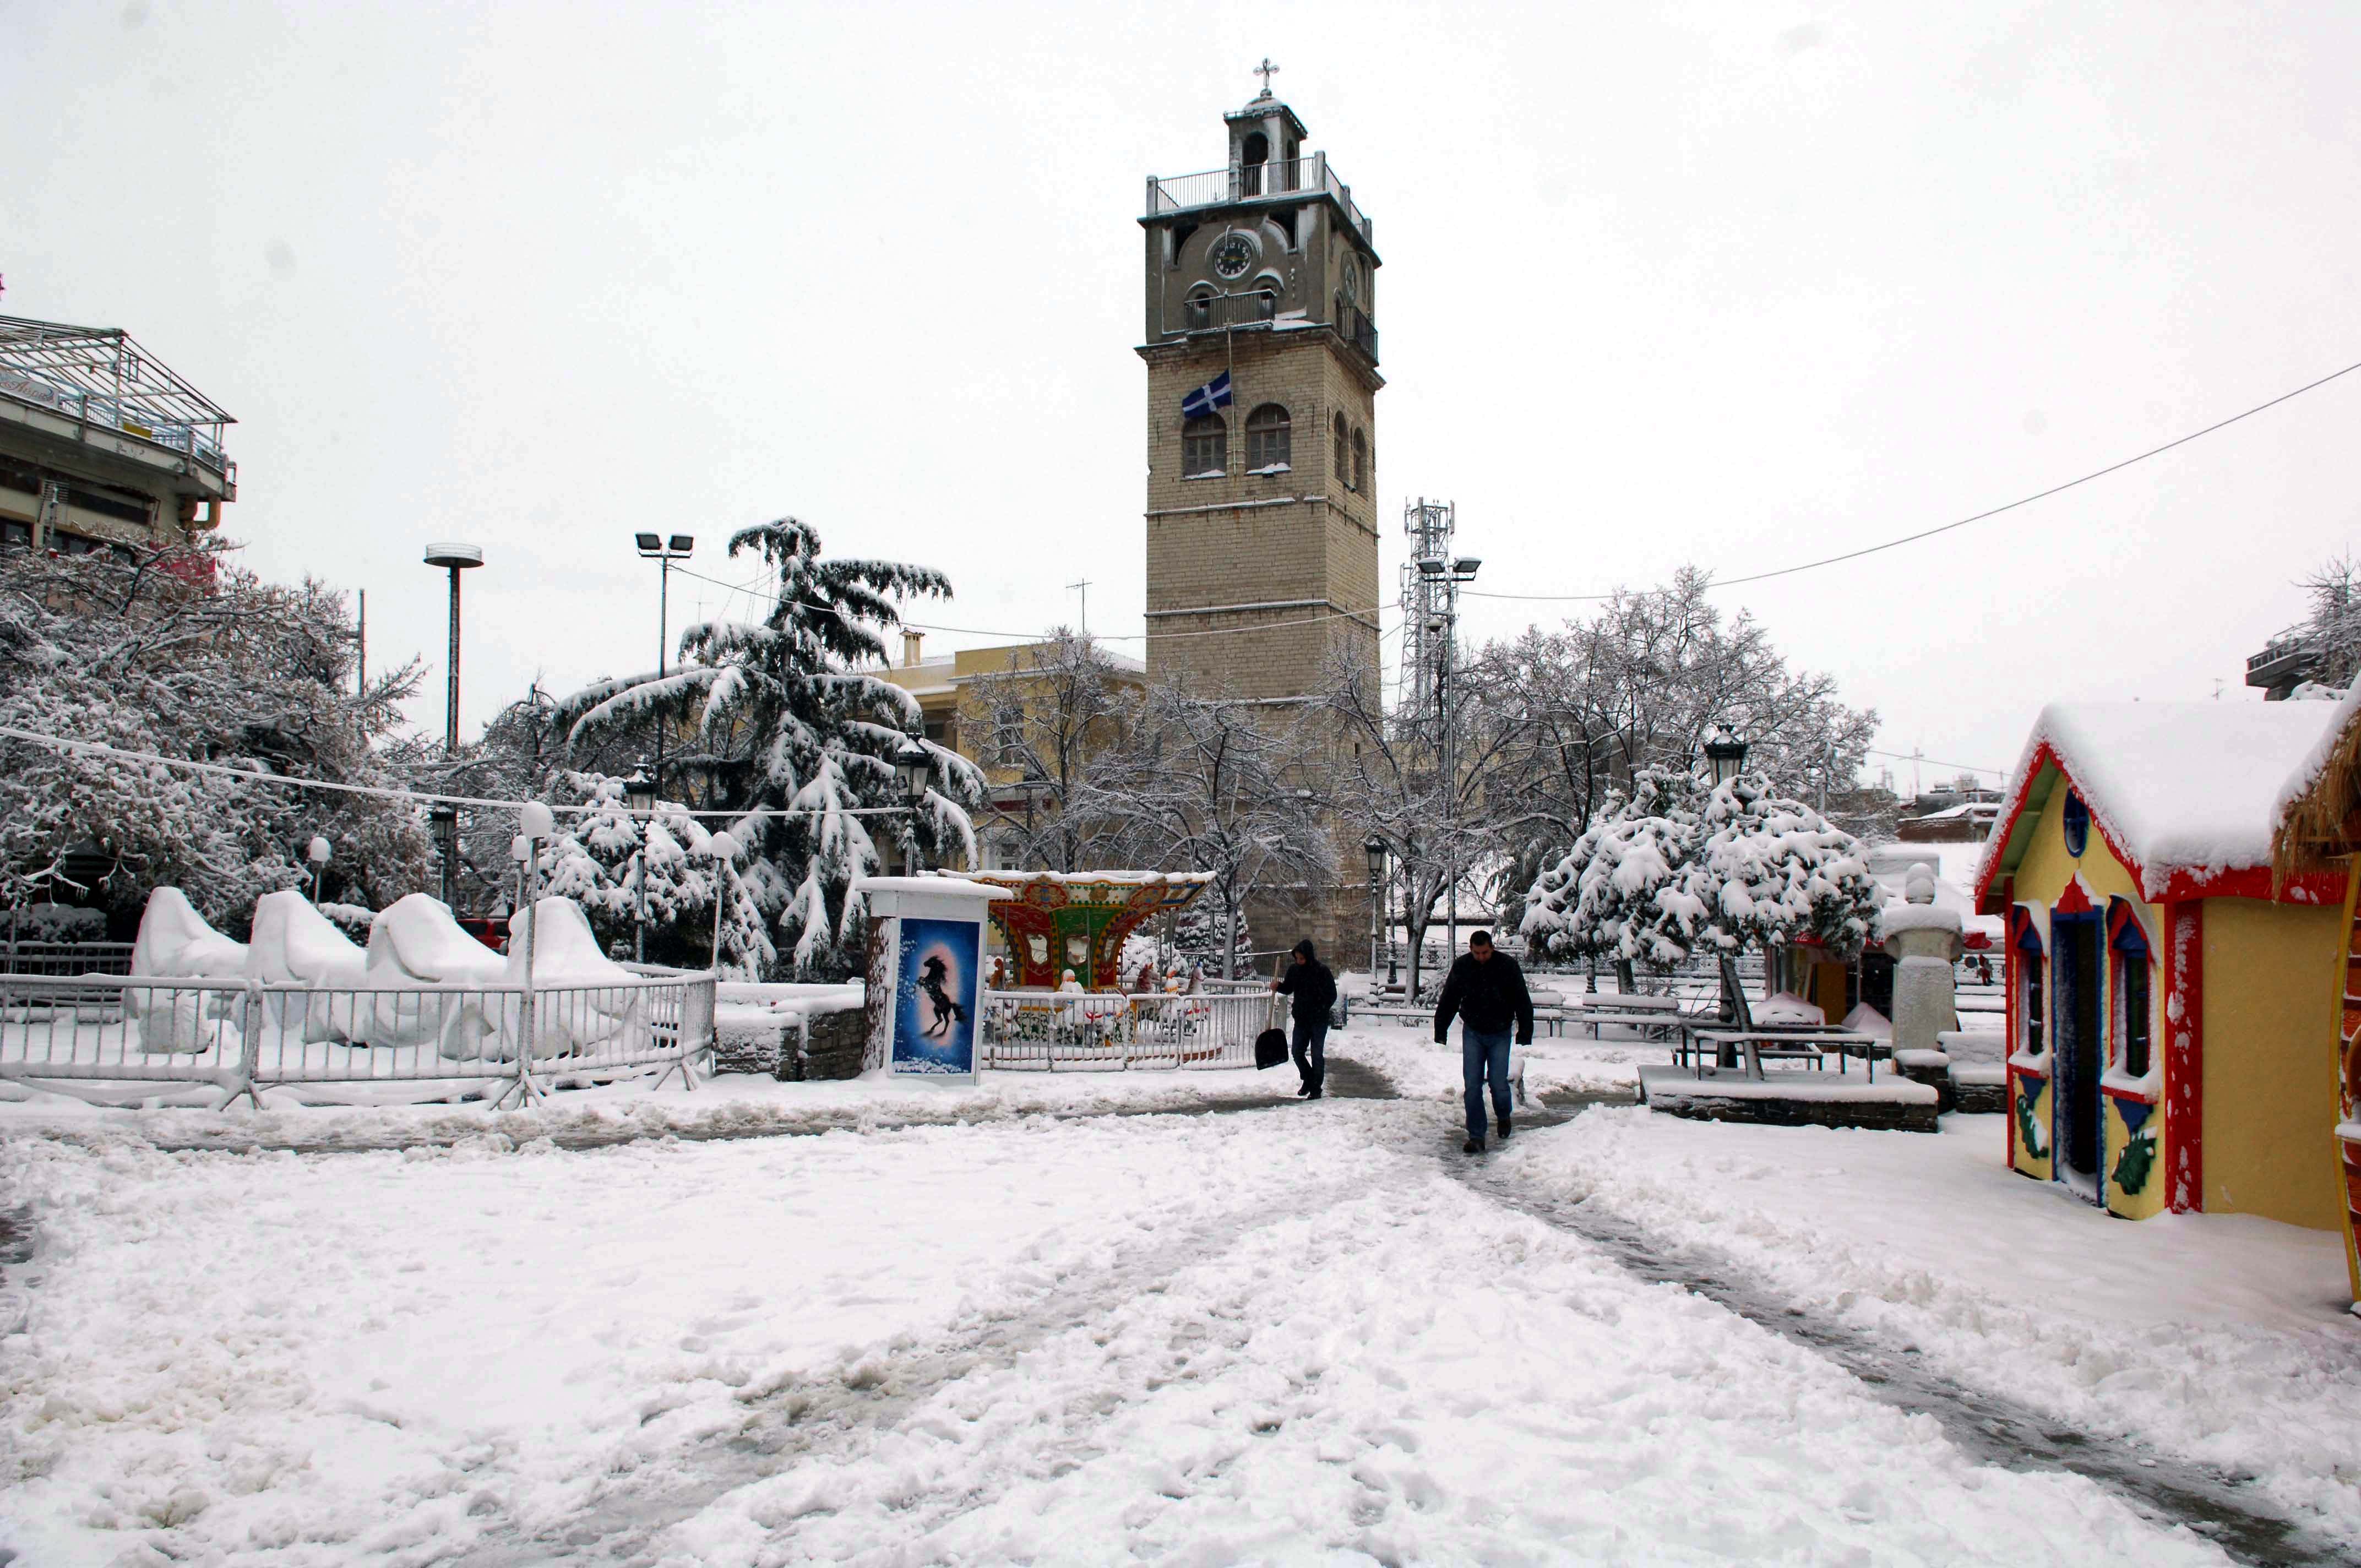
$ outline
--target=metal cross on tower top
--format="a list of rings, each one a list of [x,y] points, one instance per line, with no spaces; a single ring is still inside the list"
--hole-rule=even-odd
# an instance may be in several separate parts
[[[1267,56],[1257,67],[1252,68],[1254,72],[1263,76],[1263,84],[1261,96],[1271,97],[1270,76],[1281,69],[1271,62]]]

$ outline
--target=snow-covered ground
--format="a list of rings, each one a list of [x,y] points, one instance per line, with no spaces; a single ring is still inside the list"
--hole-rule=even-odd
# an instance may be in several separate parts
[[[1559,1562],[1910,1563],[2223,1561],[2210,1542],[2147,1522],[2089,1480],[1981,1466],[1817,1355],[1675,1288],[1640,1283],[1593,1246],[1455,1180],[1448,1104],[1457,1062],[1406,1031],[1370,1031],[1347,1048],[1403,1076],[1409,1102],[1331,1101],[1220,1115],[1068,1116],[1072,1098],[1118,1091],[1067,1075],[982,1091],[972,1124],[933,1124],[727,1143],[659,1137],[572,1153],[464,1108],[397,1113],[476,1119],[459,1146],[334,1155],[165,1152],[138,1135],[176,1113],[81,1113],[75,1136],[0,1139],[0,1205],[22,1204],[38,1234],[0,1310],[0,1544],[47,1563],[539,1562],[565,1556],[651,1563]],[[1875,1158],[1847,1178],[1837,1139],[1904,1141],[1934,1158],[1952,1139],[1698,1126],[1599,1110],[1503,1148],[1495,1168],[1640,1210],[1686,1182],[1692,1212],[1734,1217],[1705,1240],[1771,1247],[1787,1194],[1929,1201]],[[2334,1372],[2329,1323],[2274,1321],[2248,1329],[2248,1365],[2189,1364],[2227,1420],[2236,1388],[2295,1380],[2279,1346],[2304,1343]],[[1797,1278],[1851,1312],[1899,1221],[1828,1264]],[[1536,1050],[1531,1081],[1613,1082],[1631,1064],[1571,1041]],[[752,1108],[882,1092],[796,1085],[728,1102]],[[2012,1355],[2042,1341],[1982,1308]],[[1924,1300],[1981,1287],[1932,1274]],[[302,1110],[291,1121],[398,1115]]]
[[[653,1072],[634,1080],[555,1091],[537,1108],[500,1113],[481,1102],[341,1106],[305,1104],[280,1091],[263,1091],[264,1108],[212,1112],[187,1105],[99,1106],[20,1084],[0,1083],[0,1133],[35,1132],[99,1143],[141,1142],[165,1147],[352,1149],[451,1143],[489,1137],[514,1146],[545,1138],[574,1146],[671,1136],[705,1139],[1001,1120],[1035,1115],[1222,1107],[1292,1094],[1297,1081],[1291,1069],[986,1072],[974,1087],[920,1082],[778,1082],[763,1076],[732,1074],[700,1080],[694,1091],[683,1091],[677,1078],[657,1088]]]
[[[2257,1478],[2270,1495],[2361,1540],[2361,1321],[2350,1314],[2341,1236],[2248,1216],[2179,1215],[2129,1223],[2004,1168],[2002,1116],[1947,1116],[1940,1135],[1701,1124],[1633,1109],[1601,1108],[1499,1150],[1492,1169],[1539,1194],[1588,1201],[1781,1296],[1794,1305],[1918,1349],[1939,1372],[2032,1406],[2079,1432],[2134,1435],[2165,1452]]]

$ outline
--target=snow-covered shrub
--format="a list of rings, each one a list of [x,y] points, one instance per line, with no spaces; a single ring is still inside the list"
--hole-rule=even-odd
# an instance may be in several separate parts
[[[1871,933],[1884,901],[1883,890],[1870,873],[1864,846],[1802,802],[1773,795],[1765,779],[1750,773],[1717,788],[1708,799],[1699,827],[1701,839],[1683,883],[1703,909],[1699,928],[1702,943],[1732,953],[1751,941],[1768,948],[1808,939],[1841,955],[1855,953]]]

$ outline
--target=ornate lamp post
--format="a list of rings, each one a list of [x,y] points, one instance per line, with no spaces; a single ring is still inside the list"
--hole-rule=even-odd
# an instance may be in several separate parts
[[[646,902],[645,850],[646,833],[657,795],[653,778],[643,765],[635,764],[633,773],[623,781],[626,803],[638,828],[638,846],[633,856],[634,909],[634,961],[644,963],[645,907]]]
[[[1726,723],[1718,723],[1704,741],[1703,750],[1710,766],[1714,784],[1717,788],[1736,780],[1742,769],[1750,745]]]
[[[1364,844],[1367,872],[1372,921],[1370,959],[1372,990],[1376,990],[1380,942],[1385,942],[1382,892],[1388,857],[1387,847],[1383,839],[1372,835]]]
[[[906,740],[894,756],[893,768],[895,778],[901,788],[906,807],[915,815],[922,806],[931,786],[934,765],[932,753],[916,740]],[[914,845],[912,852],[913,866],[904,868],[914,871],[917,852]]]

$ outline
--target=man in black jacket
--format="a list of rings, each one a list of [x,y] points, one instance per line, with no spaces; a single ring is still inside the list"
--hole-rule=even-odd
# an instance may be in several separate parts
[[[1511,1135],[1510,1075],[1512,1025],[1515,1045],[1531,1045],[1534,1023],[1532,1004],[1521,971],[1514,959],[1494,949],[1489,931],[1478,930],[1469,938],[1468,952],[1454,961],[1439,998],[1434,1025],[1435,1043],[1447,1044],[1449,1025],[1455,1014],[1462,1020],[1463,1065],[1467,1137],[1462,1152],[1477,1155],[1486,1148],[1484,1087],[1488,1078],[1501,1139]]]
[[[1306,938],[1292,948],[1292,964],[1284,977],[1272,981],[1271,991],[1291,996],[1292,1058],[1303,1080],[1298,1097],[1312,1101],[1322,1097],[1324,1078],[1324,1041],[1338,991],[1332,972],[1317,959],[1314,945]]]

